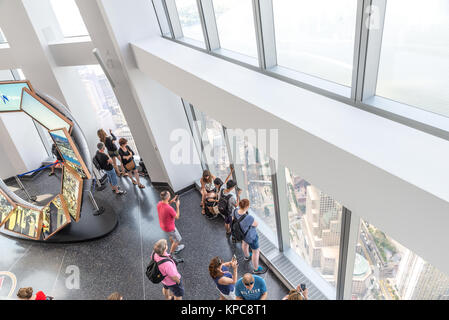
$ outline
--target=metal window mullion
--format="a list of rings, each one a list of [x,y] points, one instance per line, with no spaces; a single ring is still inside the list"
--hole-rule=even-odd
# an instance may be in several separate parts
[[[202,169],[205,170],[205,166],[203,162],[201,151],[201,144],[200,137],[197,130],[194,129],[195,124],[194,123],[194,117],[191,109],[189,103],[185,101],[181,98],[181,99],[189,126],[196,150],[201,163]]]
[[[235,167],[233,159],[232,150],[231,145],[230,145],[227,133],[227,128],[224,126],[222,126],[223,135],[227,151],[230,164],[234,169],[234,171],[232,173],[232,179],[235,181],[237,181],[237,177],[235,171]]]
[[[157,19],[161,34],[161,36],[163,36],[171,32],[171,31],[165,9],[164,8],[163,0],[152,0],[152,3],[155,14]],[[166,25],[163,21],[162,17],[166,17],[165,18]],[[168,29],[167,33],[163,29]]]
[[[181,25],[177,8],[175,0],[163,0],[164,5],[164,9],[166,12],[167,17],[169,21],[170,29],[171,27],[172,36],[174,39],[178,39],[183,38],[183,34]]]
[[[195,112],[193,104],[189,104],[190,108],[190,113],[192,117],[194,124],[195,129],[198,135],[198,139],[200,142],[200,148],[201,148],[200,152],[201,160],[203,168],[209,170],[209,164],[207,163],[207,159],[204,152],[203,133],[204,132],[200,132],[198,125],[198,120]],[[206,130],[206,127],[202,129]]]
[[[259,62],[260,69],[269,69],[277,65],[277,58],[275,38],[274,18],[272,0],[253,0],[253,10],[256,34]]]
[[[352,296],[352,284],[355,261],[355,252],[359,234],[360,218],[343,206],[341,229],[340,246],[336,292],[336,300],[350,300]]]
[[[270,159],[271,176],[273,188],[273,194],[275,213],[277,229],[277,235],[279,251],[283,252],[290,247],[288,212],[288,205],[287,188],[285,174],[285,167],[281,166],[281,167],[272,159]]]
[[[362,78],[359,84],[359,63],[366,63],[364,58],[361,62],[362,44],[362,35],[365,42],[366,40],[366,35],[363,35],[364,29],[363,27],[365,16],[364,14],[365,2],[372,0],[362,0],[357,2],[356,25],[355,30],[355,34],[353,64],[352,74],[351,91],[351,98],[354,102],[356,100],[357,92],[358,87],[363,85],[363,80]]]
[[[219,40],[217,24],[216,23],[215,14],[212,0],[197,0],[201,22],[206,41],[206,47],[208,51],[212,51],[220,48],[220,44]]]
[[[231,143],[226,127],[222,126],[228,152],[229,159],[234,169],[232,176],[234,181],[236,182],[239,188],[249,196],[248,186],[244,184],[243,164],[237,163],[237,158],[239,150],[238,151],[237,137],[234,135],[232,135],[234,141]],[[244,199],[244,196],[240,197]]]
[[[386,9],[386,0],[363,0],[363,4],[359,3],[358,8],[358,13],[359,39],[355,38],[359,45],[356,49],[356,54],[358,54],[357,69],[353,71],[353,84],[355,80],[355,91],[353,88],[353,97],[356,101],[360,102],[373,96],[376,94],[377,79],[380,61],[381,48]]]

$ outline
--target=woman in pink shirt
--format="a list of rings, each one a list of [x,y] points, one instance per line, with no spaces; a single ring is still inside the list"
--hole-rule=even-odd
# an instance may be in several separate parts
[[[158,266],[160,273],[165,277],[163,281],[162,279],[163,288],[162,290],[163,294],[167,300],[182,300],[184,293],[184,289],[183,284],[181,280],[181,276],[178,271],[175,263],[167,252],[168,245],[166,239],[160,239],[154,246],[154,261],[158,262],[161,260],[166,259],[170,260],[163,263]]]

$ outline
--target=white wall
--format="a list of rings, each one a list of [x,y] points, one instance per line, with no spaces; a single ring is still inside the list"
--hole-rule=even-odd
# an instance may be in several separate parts
[[[409,248],[444,272],[449,274],[449,255],[443,254],[449,241],[447,229],[449,222],[449,189],[446,182],[449,178],[447,167],[449,160],[449,142],[297,87],[240,66],[159,37],[137,41],[133,46],[140,69],[169,89],[229,128],[279,129],[279,163],[289,168],[325,192],[396,240]]]
[[[175,143],[170,141],[170,135],[173,130],[182,129],[189,133],[189,127],[180,98],[153,81],[150,77],[140,71],[137,67],[129,44],[131,40],[159,34],[156,18],[150,1],[144,0],[133,0],[131,6],[129,2],[115,0],[101,1],[77,0],[78,6],[90,33],[92,40],[108,64],[109,70],[116,84],[115,92],[137,144],[140,152],[147,163],[153,181],[168,182],[175,191],[179,190],[192,184],[201,174],[201,168],[200,164],[178,165],[172,162],[170,158],[171,147]],[[97,12],[101,12],[104,21],[98,18]]]
[[[42,163],[48,156],[31,118],[24,113],[20,112],[21,113],[7,113],[1,115],[2,120],[5,127],[8,132],[10,137],[16,148],[25,167],[24,166],[25,171],[15,173],[22,173],[36,169],[40,167]],[[17,169],[22,169],[21,167],[17,167]]]

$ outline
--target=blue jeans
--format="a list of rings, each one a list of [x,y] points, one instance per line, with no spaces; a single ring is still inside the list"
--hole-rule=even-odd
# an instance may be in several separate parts
[[[115,187],[116,186],[118,185],[118,182],[116,173],[114,169],[113,169],[109,171],[105,171],[108,178],[110,184]]]

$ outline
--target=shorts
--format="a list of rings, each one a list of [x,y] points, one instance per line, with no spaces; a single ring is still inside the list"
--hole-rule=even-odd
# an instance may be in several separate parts
[[[175,230],[170,232],[166,232],[164,231],[167,236],[172,238],[175,242],[181,242],[182,240],[182,238],[178,230],[177,229],[176,227]]]
[[[220,295],[221,295],[227,300],[236,300],[236,296],[234,291],[232,291],[228,294],[225,294],[218,289],[218,286],[217,289],[220,293]]]
[[[109,151],[108,149],[108,154],[111,158],[115,157],[119,157],[119,153],[118,150],[114,151]]]
[[[229,214],[228,216],[225,216],[224,221],[225,219],[225,224],[230,224],[232,221],[232,215]]]
[[[256,234],[256,238],[250,243],[249,243],[245,241],[249,246],[252,250],[256,250],[259,249],[259,237],[257,233]]]
[[[163,286],[165,289],[169,289],[173,294],[176,297],[183,297],[184,295],[184,289],[182,281],[182,279],[180,279],[180,283],[179,284],[175,284],[170,286],[166,286],[164,283]]]
[[[117,176],[115,170],[113,169],[109,171],[105,171],[108,178],[109,182],[112,186],[117,186],[118,184]]]

